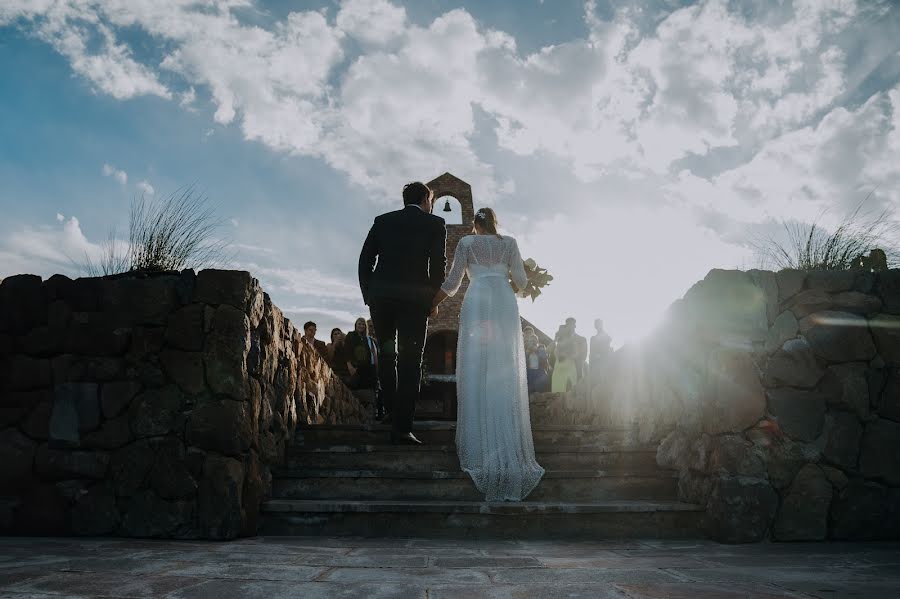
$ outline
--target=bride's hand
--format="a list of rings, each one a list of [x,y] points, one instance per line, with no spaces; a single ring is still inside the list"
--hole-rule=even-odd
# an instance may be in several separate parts
[[[431,318],[435,318],[437,317],[439,312],[438,307],[437,305],[433,305],[429,316]]]

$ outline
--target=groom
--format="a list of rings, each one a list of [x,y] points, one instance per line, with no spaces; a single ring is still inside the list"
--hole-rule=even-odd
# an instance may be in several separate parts
[[[446,266],[446,229],[444,220],[431,214],[433,193],[423,182],[413,182],[403,188],[404,209],[377,216],[368,234],[359,257],[359,281],[364,301],[369,306],[376,334],[381,346],[379,372],[386,409],[390,411],[392,422],[391,442],[397,444],[422,444],[412,433],[415,405],[420,390],[422,362],[428,319],[433,299],[444,282]]]

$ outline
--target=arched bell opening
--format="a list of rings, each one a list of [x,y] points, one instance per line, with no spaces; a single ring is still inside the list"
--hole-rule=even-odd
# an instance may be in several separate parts
[[[461,201],[450,194],[446,194],[434,200],[433,213],[443,218],[448,226],[466,225],[465,216],[463,212],[463,206]]]

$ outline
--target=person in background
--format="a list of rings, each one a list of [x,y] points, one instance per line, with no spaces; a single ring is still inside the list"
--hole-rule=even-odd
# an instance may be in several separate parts
[[[579,381],[587,375],[588,342],[586,338],[577,334],[576,329],[576,320],[572,316],[566,319],[565,326],[570,329],[575,352],[574,359],[577,375]]]
[[[319,353],[321,357],[327,361],[327,347],[324,341],[319,340],[315,338],[317,330],[317,326],[315,322],[309,321],[304,324],[304,335],[302,339],[304,343],[313,348]]]
[[[553,371],[551,382],[551,390],[555,393],[561,393],[566,392],[574,388],[577,382],[577,369],[575,360],[577,353],[574,330],[570,327],[563,325],[557,335],[555,343],[555,351],[556,361]]]
[[[596,319],[594,323],[596,334],[591,338],[590,345],[590,380],[592,389],[601,383],[604,369],[608,366],[608,361],[613,352],[611,345],[611,339],[604,329],[602,319]]]
[[[525,341],[526,375],[529,394],[544,392],[548,391],[550,386],[549,363],[546,347],[539,343],[537,335],[532,332],[532,335],[526,336]]]
[[[370,390],[374,392],[377,386],[376,368],[377,364],[377,352],[374,341],[368,334],[366,319],[358,318],[355,323],[354,330],[347,334],[344,340],[344,355],[350,375],[350,388],[356,390]]]
[[[377,348],[378,339],[375,333],[374,325],[373,320],[369,319],[366,322],[368,334],[373,340],[375,343]]]
[[[366,322],[368,334],[372,342],[372,347],[375,360],[375,366],[376,386],[375,390],[376,398],[376,420],[384,421],[387,415],[384,403],[384,399],[380,379],[378,374],[380,370],[379,363],[379,346],[377,337],[375,332],[373,319],[368,319]]]
[[[350,374],[347,365],[344,353],[344,335],[340,328],[334,328],[331,332],[331,342],[326,347],[326,360],[333,371],[345,384],[349,384]]]

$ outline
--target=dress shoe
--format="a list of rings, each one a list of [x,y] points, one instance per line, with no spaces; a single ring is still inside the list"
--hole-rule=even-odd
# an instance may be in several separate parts
[[[422,442],[414,436],[413,432],[401,433],[394,433],[392,432],[390,436],[391,443],[395,445],[422,445]]]

